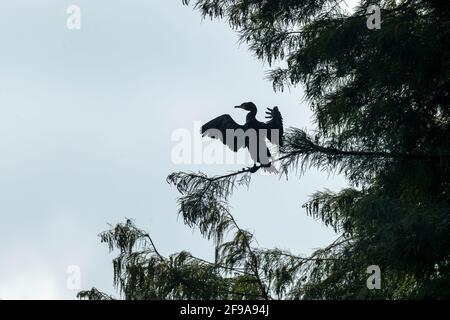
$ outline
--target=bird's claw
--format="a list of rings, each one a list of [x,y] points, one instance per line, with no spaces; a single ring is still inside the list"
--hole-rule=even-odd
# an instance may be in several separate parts
[[[273,165],[272,164],[270,161],[269,163],[265,164],[256,165],[256,163],[253,167],[243,168],[242,171],[247,171],[251,173],[256,173],[259,169],[264,168],[269,168]]]
[[[255,173],[259,170],[260,166],[259,168],[256,164],[252,167],[248,167],[247,170],[251,173]]]
[[[250,168],[250,173],[256,173],[258,171],[259,167],[257,167],[256,165]]]

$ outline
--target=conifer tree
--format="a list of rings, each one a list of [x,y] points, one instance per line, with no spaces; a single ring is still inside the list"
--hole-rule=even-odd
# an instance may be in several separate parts
[[[180,191],[179,213],[187,226],[197,229],[216,245],[215,261],[205,261],[183,252],[167,257],[160,256],[150,236],[128,221],[102,234],[100,239],[121,252],[114,262],[114,279],[126,299],[365,299],[450,298],[450,44],[450,2],[446,0],[362,0],[354,11],[344,10],[339,0],[183,0],[185,4],[198,9],[204,17],[226,20],[260,60],[272,65],[281,61],[287,67],[270,70],[270,77],[275,90],[303,84],[317,127],[313,133],[291,127],[286,133],[280,161],[283,175],[301,174],[310,167],[340,172],[347,178],[351,187],[335,193],[326,190],[315,193],[304,207],[306,214],[319,219],[341,235],[336,241],[305,258],[284,250],[258,248],[252,234],[239,225],[231,214],[228,202],[234,191],[250,183],[251,173],[245,170],[222,176],[209,177],[201,173],[173,172],[167,180]],[[368,290],[366,267],[377,264],[382,269],[383,285],[381,290]],[[377,5],[381,10],[381,29],[367,28],[368,5]],[[112,298],[93,289],[80,293],[80,297],[95,299]]]

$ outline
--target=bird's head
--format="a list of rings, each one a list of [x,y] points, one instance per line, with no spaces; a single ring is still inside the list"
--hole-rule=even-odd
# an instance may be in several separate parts
[[[235,106],[235,108],[237,108],[245,110],[251,112],[256,112],[257,110],[257,108],[255,104],[251,102],[246,102],[238,106]]]

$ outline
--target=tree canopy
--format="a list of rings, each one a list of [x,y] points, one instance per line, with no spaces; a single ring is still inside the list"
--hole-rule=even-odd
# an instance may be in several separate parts
[[[268,74],[275,90],[300,85],[305,87],[305,98],[314,114],[316,129],[313,133],[291,127],[285,134],[280,161],[283,175],[301,174],[312,166],[346,175],[351,187],[336,193],[326,190],[315,193],[304,207],[306,213],[332,227],[340,236],[335,242],[306,258],[284,250],[258,248],[252,234],[239,226],[231,214],[228,202],[234,190],[250,183],[251,174],[245,170],[224,176],[209,177],[201,173],[178,172],[170,175],[167,181],[180,191],[179,213],[188,227],[196,228],[216,245],[215,261],[205,261],[183,252],[165,258],[159,254],[150,236],[128,221],[102,234],[100,239],[121,252],[114,262],[115,281],[126,299],[369,299],[450,298],[450,127],[450,2],[443,0],[362,0],[354,11],[344,10],[339,0],[182,0],[206,17],[226,20],[259,59],[275,67]],[[366,268],[376,264],[382,269],[383,285],[381,290],[368,290]],[[381,9],[381,29],[367,29],[368,5],[378,5]],[[95,299],[110,298],[94,289],[80,293],[80,297]]]

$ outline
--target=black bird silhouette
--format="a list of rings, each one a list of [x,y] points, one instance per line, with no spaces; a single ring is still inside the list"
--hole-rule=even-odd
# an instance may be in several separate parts
[[[269,108],[266,111],[268,122],[261,122],[256,119],[257,109],[256,105],[251,102],[247,102],[235,107],[248,111],[245,125],[240,125],[235,122],[229,114],[222,115],[210,121],[201,127],[201,132],[203,137],[208,137],[219,140],[235,152],[244,147],[248,149],[251,157],[255,164],[250,171],[255,173],[259,168],[256,163],[260,163],[260,167],[268,168],[272,167],[271,154],[265,140],[269,140],[271,143],[281,147],[283,135],[283,120],[278,108],[279,107]]]

